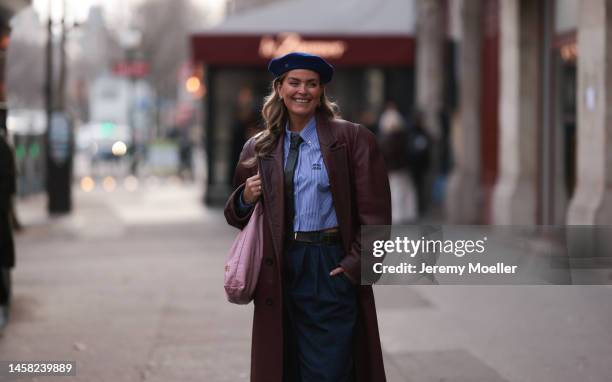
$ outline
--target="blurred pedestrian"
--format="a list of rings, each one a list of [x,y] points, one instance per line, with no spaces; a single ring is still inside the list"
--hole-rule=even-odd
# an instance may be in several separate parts
[[[190,181],[194,179],[193,171],[192,148],[192,144],[190,134],[190,127],[186,125],[179,129],[178,133],[179,161],[179,167],[178,172],[181,179]]]
[[[416,190],[418,205],[418,212],[419,216],[423,216],[426,210],[428,197],[427,192],[426,177],[431,166],[432,146],[432,140],[424,124],[424,118],[422,112],[416,110],[411,116],[407,134],[407,150],[409,167]]]
[[[262,111],[265,130],[248,141],[243,149],[234,180],[235,190],[226,204],[225,215],[229,224],[242,229],[247,223],[254,205],[260,198],[264,208],[264,261],[254,299],[255,305],[253,331],[251,381],[281,382],[316,381],[320,382],[385,381],[385,377],[372,288],[368,285],[361,285],[360,225],[389,225],[391,221],[389,188],[386,169],[374,135],[364,127],[338,118],[336,105],[330,102],[325,95],[325,86],[332,78],[333,68],[320,57],[302,53],[291,53],[270,62],[269,69],[276,77]]]
[[[245,86],[240,89],[236,105],[236,118],[232,126],[230,163],[228,181],[230,183],[234,176],[234,170],[238,164],[241,152],[244,145],[251,137],[261,130],[259,123],[259,119],[255,108],[252,88]]]
[[[376,119],[376,114],[370,109],[364,109],[359,115],[358,123],[362,125],[372,132],[373,134],[378,136],[379,132],[378,126],[378,122]]]
[[[393,220],[393,224],[409,224],[418,218],[417,209],[417,196],[413,181],[410,172],[408,132],[405,120],[393,102],[387,102],[384,110],[381,115],[379,123],[379,132],[381,148],[389,171],[389,180],[391,193]]]
[[[11,277],[10,273],[15,264],[15,254],[12,227],[12,203],[13,197],[16,191],[16,175],[14,154],[8,142],[5,118],[6,118],[5,111],[2,111],[0,117],[0,328],[4,326],[8,321],[9,308],[11,297]]]

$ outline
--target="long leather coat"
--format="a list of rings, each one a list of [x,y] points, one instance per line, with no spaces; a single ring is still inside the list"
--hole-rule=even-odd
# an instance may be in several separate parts
[[[362,126],[338,119],[329,120],[317,115],[317,131],[323,158],[328,172],[334,206],[338,220],[345,256],[341,263],[351,280],[360,280],[361,261],[360,225],[391,225],[390,193],[386,168],[374,135]],[[283,313],[282,298],[283,240],[286,228],[284,223],[283,154],[284,135],[280,135],[274,151],[258,159],[258,165],[263,184],[264,230],[264,258],[254,300],[255,307],[253,325],[251,365],[251,382],[281,382],[283,370]],[[358,319],[355,335],[354,358],[358,382],[386,382],[372,286],[358,285]],[[225,216],[229,224],[241,229],[246,225],[250,216],[240,218],[236,212],[236,203],[247,178],[257,173],[257,167],[248,168],[239,163],[234,180],[234,190],[225,207]],[[254,155],[254,139],[245,143],[240,162]]]

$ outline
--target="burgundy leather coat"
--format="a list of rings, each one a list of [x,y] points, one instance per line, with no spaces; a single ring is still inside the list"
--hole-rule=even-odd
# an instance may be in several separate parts
[[[374,135],[362,126],[338,119],[329,120],[317,115],[317,131],[324,162],[328,170],[334,207],[337,215],[345,256],[340,263],[352,280],[360,280],[361,259],[360,225],[391,225],[390,195],[387,171]],[[264,230],[264,258],[254,300],[254,312],[251,363],[251,382],[281,382],[283,369],[283,335],[282,274],[284,223],[283,154],[283,132],[274,150],[269,154],[258,159],[258,165],[263,184]],[[355,335],[354,358],[358,382],[386,382],[372,286],[358,285],[358,319]],[[241,229],[247,224],[249,216],[241,218],[236,213],[235,204],[247,178],[257,173],[257,167],[248,168],[239,163],[234,180],[234,190],[225,207],[225,216],[229,224]],[[241,156],[241,161],[254,156],[254,139],[245,144]]]

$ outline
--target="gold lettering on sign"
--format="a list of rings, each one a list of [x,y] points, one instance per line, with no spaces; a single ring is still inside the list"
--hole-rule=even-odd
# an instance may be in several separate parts
[[[313,40],[309,41],[303,40],[299,34],[294,33],[280,34],[277,40],[270,36],[263,36],[260,42],[259,51],[260,56],[266,58],[271,58],[280,56],[297,51],[318,55],[325,58],[336,59],[342,57],[347,48],[346,42],[338,40],[333,41]]]
[[[560,54],[563,61],[568,62],[575,62],[577,58],[578,52],[576,43],[568,43],[570,44],[563,45],[560,49]]]

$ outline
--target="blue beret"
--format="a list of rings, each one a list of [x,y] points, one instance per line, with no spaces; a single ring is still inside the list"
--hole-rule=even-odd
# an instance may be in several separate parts
[[[294,52],[271,60],[268,66],[268,69],[276,78],[287,72],[296,69],[307,69],[317,72],[320,76],[320,80],[323,85],[331,81],[334,70],[332,65],[331,65],[322,58],[318,56],[299,52]]]

